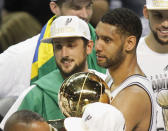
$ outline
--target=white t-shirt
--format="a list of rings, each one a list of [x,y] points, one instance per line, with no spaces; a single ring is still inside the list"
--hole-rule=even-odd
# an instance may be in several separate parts
[[[31,72],[31,68],[35,50],[39,36],[40,35],[37,35],[33,37],[10,47],[7,50],[0,54],[0,91],[0,97],[19,96],[23,90],[30,86]]]
[[[161,54],[153,51],[149,48],[145,42],[145,37],[144,37],[140,39],[137,49],[137,60],[139,65],[141,69],[145,74],[148,78],[148,79],[152,81],[152,88],[154,92],[155,97],[157,97],[157,94],[162,90],[168,90],[168,83],[167,85],[168,79],[168,53]],[[157,130],[162,131],[164,131],[164,122],[162,113],[162,109],[157,103]]]

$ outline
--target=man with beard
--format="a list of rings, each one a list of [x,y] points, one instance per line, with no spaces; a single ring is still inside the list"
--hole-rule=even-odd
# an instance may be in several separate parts
[[[92,42],[88,24],[84,21],[76,16],[61,16],[54,20],[51,26],[51,36],[47,37],[41,41],[44,42],[52,43],[55,59],[58,69],[55,70],[36,81],[33,86],[32,86],[23,92],[16,102],[11,108],[4,119],[1,124],[1,128],[3,128],[4,123],[10,114],[17,110],[26,109],[39,113],[46,120],[62,119],[64,116],[61,111],[58,104],[58,93],[62,83],[66,78],[74,73],[81,72],[93,72],[99,75],[103,78],[105,75],[94,70],[89,70],[86,58],[88,54],[92,53],[93,44],[93,40]]]
[[[0,75],[0,81],[1,79],[0,86],[1,91],[0,93],[0,97],[15,97],[19,96],[21,92],[25,89],[30,86],[30,84],[43,76],[56,69],[57,67],[54,60],[54,55],[52,47],[52,44],[40,43],[41,39],[42,39],[49,36],[50,34],[50,28],[51,24],[53,21],[55,19],[59,16],[69,16],[67,15],[77,16],[82,19],[86,21],[88,23],[90,31],[91,31],[91,38],[94,42],[96,36],[94,30],[94,29],[91,24],[89,24],[93,11],[92,7],[93,5],[94,0],[50,0],[50,8],[52,12],[54,15],[47,23],[43,28],[40,34],[37,35],[27,40],[12,46],[1,54],[0,55],[0,66],[1,64],[0,73],[4,75]],[[105,73],[105,69],[103,69],[97,65],[95,51],[94,49],[91,54],[87,56],[87,58],[89,69],[94,69],[101,72]]]
[[[152,88],[156,97],[158,93],[162,90],[168,90],[168,83],[167,85],[168,79],[168,60],[167,62],[168,54],[168,0],[146,0],[146,5],[144,5],[144,9],[143,10],[144,16],[148,19],[151,32],[146,36],[141,38],[137,48],[137,57],[138,63],[141,69],[144,73],[152,82]],[[157,103],[158,114],[157,112],[157,130],[165,130],[164,124],[164,120],[162,116],[162,110]]]
[[[86,21],[88,23],[90,31],[91,31],[91,39],[95,42],[96,35],[94,29],[90,23],[89,25],[89,22],[92,16],[93,12],[93,2],[97,2],[93,0],[51,0],[47,2],[49,2],[50,8],[52,12],[54,15],[46,24],[43,28],[40,34],[37,35],[33,37],[22,42],[12,46],[5,51],[1,54],[0,55],[0,74],[4,74],[0,76],[0,103],[1,103],[5,100],[9,100],[11,101],[7,102],[9,106],[7,107],[10,107],[11,103],[16,100],[17,97],[35,81],[56,69],[57,69],[57,65],[56,65],[54,57],[53,48],[51,44],[41,43],[41,39],[48,37],[50,34],[50,27],[53,20],[62,15],[65,16],[70,15],[77,16],[82,19]],[[99,66],[97,64],[96,59],[95,50],[92,50],[92,53],[87,56],[88,66],[89,69],[94,69],[100,72],[101,72],[105,73],[106,71]],[[7,111],[10,108],[6,108]]]
[[[113,82],[110,87],[111,91],[111,101],[110,103],[123,113],[124,117],[126,121],[126,131],[155,131],[155,113],[156,113],[154,104],[154,100],[152,95],[153,93],[151,88],[151,84],[140,69],[137,63],[136,54],[136,48],[142,32],[142,25],[140,20],[136,14],[130,10],[125,8],[120,8],[112,10],[102,17],[101,21],[97,24],[96,30],[97,38],[95,46],[98,64],[103,67],[108,69],[109,73],[113,80]]]

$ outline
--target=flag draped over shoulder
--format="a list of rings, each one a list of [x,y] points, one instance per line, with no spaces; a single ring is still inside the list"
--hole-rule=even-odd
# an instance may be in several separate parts
[[[31,82],[33,82],[57,68],[55,61],[53,50],[53,48],[52,44],[48,43],[41,43],[41,41],[42,39],[50,36],[50,28],[52,23],[55,18],[56,20],[56,16],[53,16],[43,28],[40,35],[35,52],[35,54],[33,60],[32,67],[31,78]],[[107,71],[104,69],[97,65],[96,56],[96,52],[94,48],[92,52],[89,56],[88,54],[87,60],[89,68],[90,69],[94,69],[102,73],[104,73]],[[90,31],[91,33],[91,37],[95,44],[95,42],[96,36],[94,28],[89,24]]]

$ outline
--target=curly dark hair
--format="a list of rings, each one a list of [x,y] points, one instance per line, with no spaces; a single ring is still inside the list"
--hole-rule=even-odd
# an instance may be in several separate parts
[[[117,26],[119,33],[121,33],[128,36],[132,36],[130,35],[136,36],[137,40],[137,44],[141,36],[142,32],[142,24],[140,19],[132,10],[125,8],[117,8],[113,10],[111,10],[104,15],[101,19],[101,22],[116,26]]]

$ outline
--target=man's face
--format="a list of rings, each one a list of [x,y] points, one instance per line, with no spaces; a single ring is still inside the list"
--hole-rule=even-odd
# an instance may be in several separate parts
[[[98,65],[99,65],[105,68],[116,68],[120,65],[124,58],[123,47],[123,42],[122,38],[118,32],[117,34],[117,27],[112,25],[100,22],[99,22],[96,28],[96,32],[97,36],[96,45],[95,47],[96,51]]]
[[[86,67],[87,48],[84,45],[84,43],[82,39],[81,38],[77,38],[73,37],[75,38],[62,38],[54,39],[53,41],[54,52],[56,63],[61,72],[61,75],[62,73],[63,77],[67,77],[77,72],[79,72],[84,71],[84,70]]]
[[[150,27],[153,34],[155,38],[159,43],[165,45],[163,44],[168,44],[168,10],[149,10],[148,15]]]
[[[60,8],[60,15],[65,15],[65,16],[69,15],[73,16],[77,16],[82,19],[86,21],[86,22],[90,22],[89,21],[91,18],[93,12],[92,7],[93,3],[92,0],[67,0],[67,1],[63,3],[63,4]]]

